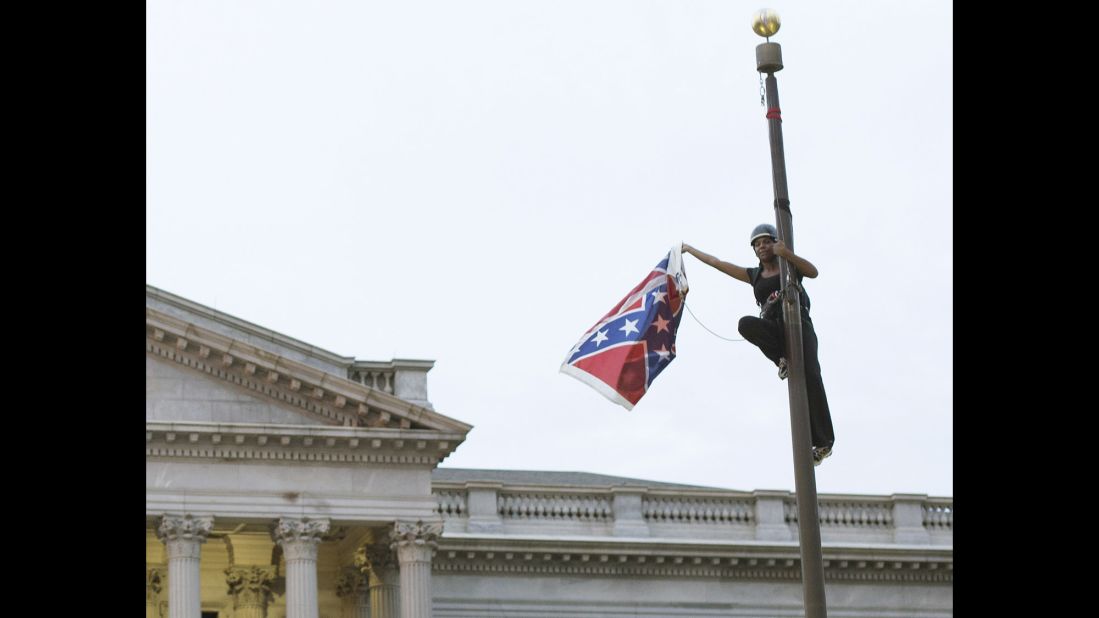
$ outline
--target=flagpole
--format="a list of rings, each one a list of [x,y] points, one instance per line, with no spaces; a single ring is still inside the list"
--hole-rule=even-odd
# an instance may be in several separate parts
[[[785,292],[783,307],[788,367],[788,384],[802,573],[803,593],[806,618],[823,618],[827,617],[816,485],[811,453],[810,426],[804,364],[800,296],[795,276],[786,260],[780,257],[780,280]],[[787,187],[777,81],[774,74],[783,68],[780,45],[768,41],[781,27],[778,15],[770,10],[762,10],[757,14],[752,30],[768,40],[756,48],[757,71],[765,74],[767,113],[775,200],[774,204],[779,238],[790,250],[794,250],[792,219]]]

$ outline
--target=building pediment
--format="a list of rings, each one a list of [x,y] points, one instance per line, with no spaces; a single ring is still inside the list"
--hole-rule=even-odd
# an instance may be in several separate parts
[[[303,362],[147,306],[146,311],[146,354],[154,361],[180,370],[204,374],[212,384],[244,394],[248,397],[269,402],[302,418],[301,424],[391,430],[424,430],[465,435],[471,426],[374,387],[359,383]],[[261,422],[272,419],[246,419]]]

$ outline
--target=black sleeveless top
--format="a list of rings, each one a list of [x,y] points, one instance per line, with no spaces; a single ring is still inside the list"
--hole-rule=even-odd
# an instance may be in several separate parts
[[[780,287],[780,274],[766,277],[760,276],[762,269],[755,267],[746,268],[749,277],[749,281],[753,287],[754,295],[758,306],[762,306],[773,292],[779,291]],[[798,273],[798,282],[800,289],[800,295],[802,307],[808,312],[810,305],[810,300],[801,283],[804,276]]]

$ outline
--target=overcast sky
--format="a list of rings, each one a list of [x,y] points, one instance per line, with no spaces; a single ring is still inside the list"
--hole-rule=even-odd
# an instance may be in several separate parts
[[[745,490],[794,488],[787,386],[756,347],[717,339],[686,314],[679,330],[676,358],[631,412],[557,370],[574,343],[681,240],[741,266],[755,265],[748,238],[755,224],[775,221],[768,140],[751,21],[758,4],[722,0],[241,1],[149,0],[147,7],[147,133],[146,280],[149,284],[342,355],[371,360],[434,359],[427,386],[435,410],[475,427],[443,467],[570,470]],[[785,68],[778,75],[796,252],[819,267],[820,277],[806,281],[836,436],[835,453],[815,472],[820,493],[953,493],[952,4],[944,1],[798,1],[776,2]],[[687,305],[708,328],[734,339],[738,318],[757,313],[750,287],[686,256]]]

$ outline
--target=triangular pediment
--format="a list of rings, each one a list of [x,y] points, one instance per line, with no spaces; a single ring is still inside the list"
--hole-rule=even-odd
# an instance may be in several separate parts
[[[430,430],[466,434],[471,426],[394,395],[261,347],[245,336],[238,338],[200,326],[178,315],[171,315],[146,306],[147,399],[147,421],[183,421],[319,425],[404,430]]]
[[[146,355],[146,420],[164,422],[243,423],[288,425],[334,425],[322,417],[311,415],[273,398],[250,391],[238,385],[151,354]]]

